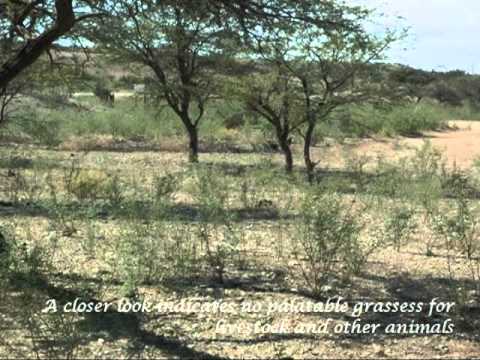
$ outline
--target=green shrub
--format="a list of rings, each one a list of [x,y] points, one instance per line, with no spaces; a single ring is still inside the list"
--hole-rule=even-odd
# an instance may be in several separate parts
[[[320,127],[318,131],[323,135],[338,137],[344,136],[363,137],[374,134],[383,134],[388,136],[401,135],[418,135],[420,132],[428,130],[436,130],[446,127],[445,121],[451,118],[447,109],[441,105],[436,105],[425,102],[420,104],[393,105],[386,107],[377,107],[370,105],[354,105],[343,108],[333,114],[327,123]]]
[[[303,277],[313,294],[320,295],[323,286],[327,284],[329,279],[337,275],[348,277],[356,273],[360,272],[367,259],[368,254],[364,251],[359,237],[361,228],[352,209],[343,204],[337,195],[330,193],[315,195],[310,193],[306,196],[301,209],[300,218],[296,225],[296,255],[300,260]]]
[[[229,207],[231,193],[226,178],[219,176],[211,176],[212,172],[205,168],[196,169],[195,176],[195,184],[194,197],[199,206],[199,213],[197,229],[197,235],[205,251],[204,259],[207,266],[214,275],[218,282],[223,283],[227,267],[237,259],[240,253],[240,242],[242,230],[234,226],[232,213]]]
[[[469,202],[465,197],[459,196],[454,201],[454,210],[453,214],[438,214],[435,220],[435,225],[434,229],[446,239],[447,244],[447,248],[456,249],[470,260],[480,255],[480,224],[477,219],[477,214],[473,212],[472,208]]]
[[[399,252],[402,245],[409,240],[411,233],[415,230],[416,226],[414,218],[415,213],[414,210],[406,206],[400,206],[394,206],[390,211],[386,219],[385,224],[385,232],[387,239],[387,243],[391,243]]]
[[[199,167],[193,171],[193,185],[192,194],[196,202],[200,207],[200,216],[202,221],[215,222],[224,222],[228,216],[228,211],[226,211],[229,203],[230,197],[229,185],[224,176],[212,176],[213,171],[214,170],[207,166],[208,167]]]
[[[446,212],[437,214],[432,222],[432,228],[435,233],[445,240],[445,244],[447,251],[448,269],[452,278],[455,274],[454,259],[459,254],[466,256],[467,274],[476,291],[477,297],[480,293],[480,223],[478,220],[478,212],[474,210],[470,201],[466,198],[460,192],[454,200],[454,208],[453,213]],[[463,305],[469,300],[465,293],[459,293],[456,287],[453,292],[458,299],[459,303]],[[470,286],[466,282],[466,286]]]
[[[22,116],[18,117],[12,127],[17,127],[20,134],[28,136],[34,141],[50,147],[54,147],[60,144],[62,140],[61,137],[61,123],[59,119],[55,117],[51,117],[47,114],[43,112],[33,111]]]
[[[119,277],[123,284],[123,288],[126,293],[132,293],[138,286],[156,284],[161,283],[171,278],[178,280],[181,277],[190,277],[194,275],[199,267],[201,259],[199,242],[195,232],[190,228],[181,224],[168,224],[161,222],[153,222],[141,223],[136,220],[127,224],[121,229],[120,237],[116,246],[116,257],[113,266],[117,271]]]
[[[112,206],[116,207],[120,206],[124,199],[125,186],[121,181],[118,175],[114,175],[109,177],[109,178],[103,186],[103,190],[104,196],[107,200]]]
[[[49,257],[45,250],[36,242],[32,240],[32,234],[27,229],[27,238],[20,240],[11,228],[11,229],[0,228],[0,283],[7,281],[18,287],[28,286],[36,282],[43,272],[50,267]]]
[[[129,293],[142,284],[154,284],[162,281],[165,277],[166,272],[165,267],[165,260],[160,246],[165,236],[164,227],[158,223],[151,223],[143,224],[135,222],[126,225],[121,229],[120,238],[116,246],[116,250],[117,257],[114,267],[118,270],[118,275],[123,284],[125,292]]]
[[[175,193],[179,189],[181,182],[180,178],[172,174],[167,174],[163,176],[155,176],[153,180],[153,197],[154,201],[158,204],[168,204],[174,200]]]
[[[10,267],[12,260],[11,255],[12,257],[12,244],[4,228],[0,228],[0,276],[5,276],[10,269]]]

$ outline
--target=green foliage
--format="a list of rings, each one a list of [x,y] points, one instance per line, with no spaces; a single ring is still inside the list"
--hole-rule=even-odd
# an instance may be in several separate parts
[[[98,232],[96,222],[91,218],[87,219],[87,223],[85,224],[86,230],[85,238],[83,239],[82,239],[81,243],[82,247],[88,258],[94,259],[95,255],[97,239]]]
[[[200,216],[202,220],[212,222],[219,222],[221,223],[228,220],[228,212],[225,211],[228,205],[230,196],[229,189],[229,185],[224,177],[220,177],[212,176],[213,169],[206,168],[198,168],[193,171],[193,181],[194,186],[192,195],[199,206],[201,210]]]
[[[301,209],[300,218],[296,226],[296,240],[297,244],[296,255],[301,259],[305,257],[305,261],[301,265],[303,277],[309,287],[315,295],[319,295],[324,287],[333,276],[342,275],[347,277],[360,272],[368,256],[362,247],[359,236],[361,228],[355,217],[353,209],[342,203],[337,194],[325,194],[319,195],[307,194]]]
[[[163,176],[155,176],[153,180],[153,197],[155,202],[159,204],[170,204],[174,199],[175,193],[179,188],[181,184],[181,179],[177,176],[173,174],[167,174]]]
[[[406,206],[394,206],[390,211],[390,213],[387,217],[385,223],[385,232],[387,239],[387,243],[391,243],[396,247],[397,251],[400,251],[401,247],[408,241],[411,234],[415,229],[416,225],[414,217],[415,213],[412,209]]]
[[[241,228],[237,228],[233,223],[234,219],[229,208],[230,196],[229,185],[224,177],[214,177],[210,175],[213,173],[206,168],[199,168],[194,172],[195,180],[194,196],[200,208],[197,229],[197,235],[205,251],[205,255],[204,260],[210,270],[214,275],[218,282],[223,283],[225,274],[227,267],[239,256],[241,241]]]
[[[0,239],[0,284],[6,281],[17,287],[30,286],[36,283],[39,278],[49,267],[49,258],[47,253],[39,244],[32,241],[32,234],[28,229],[26,232],[26,238],[20,239],[18,235],[14,233],[13,229],[0,228],[1,232]]]
[[[401,199],[407,199],[421,205],[425,209],[432,210],[436,207],[438,200],[443,196],[442,181],[442,169],[444,169],[444,165],[442,156],[440,152],[433,148],[428,141],[421,148],[416,150],[413,156],[400,159],[397,163],[387,162],[379,159],[371,181],[367,185],[368,193]]]
[[[470,201],[461,194],[454,200],[454,209],[453,214],[438,214],[435,219],[434,230],[443,236],[447,243],[447,248],[455,248],[469,260],[473,259],[480,254],[480,225],[477,219],[477,214],[472,208]]]
[[[451,118],[447,109],[441,106],[429,104],[425,102],[420,104],[400,105],[396,105],[385,107],[377,107],[370,105],[359,105],[347,107],[334,113],[327,124],[319,128],[319,132],[323,135],[363,137],[374,134],[381,134],[389,136],[400,135],[408,136],[415,135],[419,135],[422,131],[443,129],[446,125],[446,121]]]
[[[124,293],[131,294],[138,286],[160,284],[171,279],[176,282],[181,278],[188,278],[193,276],[200,267],[201,262],[199,241],[192,229],[182,224],[169,224],[162,222],[152,222],[144,223],[133,221],[124,226],[121,230],[116,253],[117,257],[113,266],[123,284]]]
[[[135,222],[122,228],[116,249],[117,258],[114,266],[123,284],[125,293],[129,293],[142,284],[154,284],[163,280],[166,273],[163,255],[161,251],[161,242],[164,241],[164,229],[161,223],[153,223],[143,224]]]
[[[3,183],[0,187],[0,191],[4,193],[9,201],[17,205],[21,204],[30,205],[40,197],[44,191],[44,189],[42,185],[43,177],[39,168],[42,164],[35,164],[29,157],[30,153],[19,155],[14,153],[3,160],[3,167],[7,169],[7,175],[3,181]]]
[[[454,87],[450,86],[445,82],[438,82],[432,86],[431,93],[431,97],[442,103],[448,104],[452,106],[462,106],[462,94]]]
[[[5,229],[0,228],[0,273],[3,278],[10,269],[11,264],[13,259],[12,258],[12,245],[9,237],[9,233],[7,236]]]
[[[451,277],[456,276],[455,259],[458,259],[458,253],[466,258],[467,275],[471,283],[463,288],[453,288],[452,292],[458,302],[460,311],[464,311],[468,309],[467,302],[472,300],[469,296],[466,289],[473,287],[477,290],[473,292],[477,297],[480,292],[480,224],[478,220],[478,210],[473,206],[473,202],[468,199],[465,192],[458,189],[457,196],[453,201],[453,212],[449,207],[448,211],[436,214],[431,223],[432,230],[445,241],[445,247],[447,251],[448,270]],[[471,324],[473,319],[467,318],[466,322]]]
[[[12,131],[20,136],[27,136],[35,142],[52,147],[58,146],[61,142],[61,122],[58,118],[50,117],[46,114],[41,112],[31,110],[26,112],[15,118],[9,126]],[[57,110],[60,112],[63,110]]]
[[[3,135],[22,141],[31,141],[52,147],[62,144],[67,147],[86,149],[98,147],[108,147],[116,144],[131,147],[139,145],[154,146],[176,151],[183,149],[181,136],[183,132],[182,125],[177,122],[171,109],[165,108],[162,102],[153,107],[138,106],[130,99],[118,99],[114,108],[104,106],[93,98],[79,98],[78,103],[83,109],[59,108],[44,110],[40,105],[9,122],[3,131]],[[392,136],[399,135],[417,135],[423,131],[444,129],[449,119],[480,119],[479,112],[470,104],[455,108],[425,101],[416,105],[395,105],[385,108],[380,108],[368,105],[357,105],[347,106],[333,113],[326,122],[321,122],[316,130],[316,138],[331,137],[342,139],[346,137],[362,137],[377,134]],[[211,103],[199,128],[199,133],[203,135],[203,144],[244,146],[263,152],[266,144],[277,142],[274,128],[268,121],[261,121],[250,115],[245,115],[245,123],[236,129],[226,129],[226,122],[229,117],[244,110],[240,103],[220,100]],[[291,139],[296,142],[301,139],[296,132],[291,132]],[[291,114],[294,123],[300,114]]]
[[[199,223],[197,230],[198,237],[205,250],[204,260],[211,272],[219,283],[224,283],[227,266],[231,264],[234,260],[238,260],[238,256],[240,255],[241,233],[241,229],[236,227],[231,223],[227,221],[223,221],[223,223],[216,222],[212,223],[203,222]]]
[[[103,194],[112,207],[116,207],[120,206],[125,198],[125,186],[122,182],[117,174],[109,177],[107,181],[103,187]]]

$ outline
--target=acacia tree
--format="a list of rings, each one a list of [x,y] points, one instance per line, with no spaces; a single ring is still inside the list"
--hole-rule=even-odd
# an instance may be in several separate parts
[[[312,6],[303,8],[301,13],[303,18],[314,19],[314,21],[283,20],[272,25],[268,24],[250,36],[249,50],[254,59],[261,59],[270,76],[256,74],[257,79],[247,79],[244,83],[243,99],[249,109],[259,114],[274,127],[279,145],[286,157],[286,171],[291,172],[292,156],[288,140],[292,132],[298,130],[304,139],[303,156],[309,180],[313,180],[313,173],[317,163],[313,161],[311,154],[312,143],[318,123],[327,120],[330,114],[340,107],[350,104],[383,100],[393,95],[373,73],[371,64],[381,60],[391,43],[398,39],[397,35],[389,31],[382,37],[375,36],[365,29],[365,22],[373,15],[370,10],[359,7],[353,7],[333,2],[318,2]]]
[[[326,121],[331,113],[342,106],[360,103],[384,101],[394,96],[384,83],[377,80],[368,65],[384,59],[385,53],[389,46],[399,38],[399,34],[387,30],[384,36],[380,37],[366,30],[365,23],[372,16],[372,12],[364,8],[341,5],[334,9],[338,25],[334,28],[327,28],[319,26],[310,26],[295,28],[292,33],[275,33],[269,35],[263,48],[272,48],[273,60],[283,65],[291,76],[297,80],[290,83],[294,86],[287,90],[301,95],[302,120],[300,121],[303,125],[300,132],[304,140],[303,147],[303,155],[309,181],[313,180],[314,169],[318,163],[312,160],[311,151],[313,140],[318,123]]]
[[[208,2],[191,2],[167,1],[157,2],[134,0],[119,0],[111,3],[107,11],[112,15],[97,24],[106,31],[92,32],[87,35],[111,55],[132,62],[143,63],[154,75],[157,88],[168,105],[178,117],[184,126],[189,138],[189,162],[198,162],[198,128],[205,114],[206,105],[214,89],[215,82],[212,67],[219,65],[219,61],[226,51],[226,44],[236,37],[220,20],[223,14],[213,11]]]
[[[374,102],[380,102],[388,100],[393,94],[383,82],[377,82],[370,71],[367,65],[384,59],[387,48],[398,38],[390,32],[383,38],[378,38],[359,26],[354,32],[342,29],[324,34],[310,33],[304,35],[302,44],[305,54],[299,67],[291,67],[292,72],[296,75],[302,85],[305,121],[306,125],[302,135],[304,139],[303,156],[309,180],[313,181],[313,172],[317,163],[312,160],[311,152],[312,142],[317,124],[328,119],[329,115],[338,108],[347,105]],[[363,15],[355,20],[363,22]]]
[[[278,63],[275,65],[268,65],[268,71],[257,71],[252,74],[234,78],[229,84],[226,90],[229,94],[229,96],[241,102],[245,105],[247,111],[258,115],[273,127],[277,143],[284,155],[285,161],[285,171],[290,174],[293,170],[293,156],[291,148],[293,133],[299,130],[304,122],[299,105],[301,99],[297,92],[293,91],[295,79],[282,63]]]
[[[92,16],[97,16],[99,13],[85,13],[89,8],[89,2],[78,4],[82,11],[76,11],[72,0],[57,0],[53,1],[45,0],[18,0],[14,1],[8,0],[0,0],[0,127],[4,124],[7,117],[7,108],[19,90],[21,85],[11,83],[30,67],[61,37],[71,31],[75,24]],[[0,252],[5,241],[4,237],[0,231]]]
[[[49,50],[59,38],[71,32],[75,24],[92,17],[100,16],[101,12],[93,10],[93,6],[88,0],[72,2],[74,0],[0,0],[0,125],[4,124],[7,118],[7,108],[20,89],[25,87],[29,79],[18,81],[19,77],[28,69],[39,60],[39,58]]]
[[[88,1],[74,3],[70,0],[35,0],[31,1],[21,0],[0,0],[0,88],[4,88],[21,73],[30,66],[61,37],[70,32],[75,24],[93,16],[99,16],[98,12],[92,12]]]
[[[111,16],[96,23],[95,31],[87,32],[89,38],[118,59],[143,63],[152,71],[157,81],[158,88],[167,104],[180,119],[186,130],[189,140],[189,161],[194,162],[198,161],[198,127],[205,113],[205,109],[210,96],[215,90],[215,73],[223,71],[223,60],[230,58],[242,48],[249,39],[258,34],[259,28],[275,28],[289,22],[302,23],[318,23],[318,16],[313,16],[314,12],[305,10],[313,7],[319,1],[307,0],[301,2],[290,0],[188,0],[184,1],[166,0],[159,1],[143,0],[116,0],[106,3],[104,9]],[[325,17],[321,20],[324,26],[331,26],[329,18]]]
[[[282,17],[273,22],[262,22],[253,27],[253,31],[246,31],[245,56],[251,60],[253,73],[246,76],[239,76],[231,82],[235,83],[228,88],[228,92],[236,99],[244,103],[248,111],[256,113],[273,127],[277,142],[285,157],[285,168],[287,173],[291,173],[293,168],[293,157],[291,147],[293,133],[298,132],[308,119],[304,114],[306,105],[303,100],[302,83],[299,79],[300,67],[305,65],[302,56],[306,49],[299,46],[307,29],[316,29],[317,35],[321,32],[330,32],[336,29],[347,29],[354,32],[358,25],[351,21],[347,16],[347,10],[351,9],[335,2],[306,1],[299,4],[298,2],[290,7],[292,16]]]

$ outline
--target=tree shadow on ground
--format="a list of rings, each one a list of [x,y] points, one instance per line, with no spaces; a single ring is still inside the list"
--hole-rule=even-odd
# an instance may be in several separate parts
[[[415,179],[386,171],[376,173],[372,173],[363,171],[337,170],[333,169],[317,169],[314,175],[314,186],[329,188],[343,194],[367,194],[392,198],[400,198],[405,197],[405,192],[410,186],[413,190],[418,183]],[[443,199],[456,199],[459,194],[471,200],[480,199],[480,188],[474,183],[469,181],[460,174],[452,174],[442,179],[441,188],[441,195]],[[461,192],[455,191],[460,189]]]
[[[186,153],[188,146],[182,142],[174,142],[160,143],[148,140],[142,137],[138,138],[133,137],[129,139],[114,139],[110,142],[98,141],[100,142],[93,141],[85,142],[77,146],[69,146],[66,144],[61,148],[53,148],[52,151],[70,151],[74,152],[87,151],[94,151],[116,153],[154,152],[177,153]],[[225,153],[230,154],[246,154],[273,153],[278,151],[265,144],[257,146],[245,145],[219,141],[213,142],[206,142],[204,141],[199,143],[199,154]]]
[[[283,178],[289,179],[281,167],[275,166],[269,164],[265,165],[255,164],[245,164],[228,162],[224,161],[220,162],[212,162],[206,161],[199,164],[199,166],[210,170],[223,175],[235,177],[242,177],[247,175],[255,171],[263,171],[267,172],[270,171],[272,172],[272,176],[277,175]]]
[[[59,169],[67,168],[67,166],[62,163],[62,161],[39,157],[34,158],[18,156],[11,157],[5,158],[0,158],[0,169],[7,169],[11,171],[30,169],[44,170]]]
[[[175,335],[170,336],[158,335],[154,330],[145,330],[144,321],[141,314],[123,313],[111,308],[107,313],[85,314],[78,327],[82,332],[82,344],[87,344],[101,337],[111,342],[122,339],[128,339],[130,356],[144,356],[148,347],[160,351],[170,356],[185,358],[222,359],[224,358],[193,349],[188,342],[180,339],[189,337],[180,327],[175,331]],[[426,337],[430,334],[405,335],[401,334],[388,334],[383,331],[388,324],[409,324],[413,321],[428,324],[441,323],[451,316],[455,323],[455,332],[447,337],[480,341],[478,334],[479,327],[472,326],[472,319],[480,319],[480,308],[461,308],[461,315],[437,314],[431,317],[423,310],[419,313],[397,312],[366,312],[355,318],[349,313],[314,313],[321,319],[332,319],[351,322],[358,318],[363,323],[380,324],[380,331],[374,336],[362,334],[345,334],[333,335],[339,346],[351,346],[341,340],[365,344],[379,344],[390,339],[400,339],[408,337]],[[365,289],[364,297],[374,302],[421,302],[428,303],[436,297],[441,301],[450,301],[451,290],[461,286],[473,287],[475,283],[467,281],[458,282],[443,278],[413,278],[403,274],[390,278],[370,273],[361,275],[362,279],[377,283],[386,289],[384,298],[373,298],[379,294],[373,294],[371,288]],[[170,285],[164,284],[172,292],[182,293],[182,288],[195,289],[195,293],[215,300],[214,294],[216,290],[237,289],[254,294],[267,293],[272,296],[279,294],[288,294],[316,301],[327,301],[327,297],[313,297],[307,292],[292,289],[280,279],[275,280],[268,276],[257,276],[241,278],[231,277],[221,284],[208,277],[191,279],[172,278]],[[95,292],[87,292],[67,288],[60,284],[69,284],[73,281],[90,284],[92,279],[80,277],[81,275],[69,276],[53,275],[54,281],[39,281],[35,286],[48,297],[55,299],[60,303],[71,302],[78,298],[88,302],[101,303],[95,297]],[[318,336],[306,333],[304,334],[275,334],[261,335],[246,339],[233,337],[195,338],[194,342],[207,343],[233,343],[243,345],[250,345],[297,340],[317,340]],[[171,322],[167,314],[157,314],[155,318],[147,321]],[[346,299],[352,306],[361,301],[369,300],[352,298]],[[44,346],[50,346],[47,341]]]
[[[421,324],[442,324],[450,319],[455,325],[454,333],[446,336],[480,341],[478,334],[480,327],[480,322],[476,322],[471,319],[480,319],[480,306],[472,307],[455,303],[455,290],[464,287],[475,289],[475,282],[468,280],[462,281],[444,278],[433,277],[413,278],[407,274],[402,274],[391,278],[370,274],[363,274],[362,278],[378,283],[385,287],[387,295],[384,299],[362,300],[352,300],[352,307],[359,303],[376,302],[424,303],[420,312],[398,311],[383,312],[370,310],[357,317],[350,316],[349,321],[360,319],[361,323],[380,324],[380,330],[378,334],[386,338],[402,338],[411,337],[411,334],[389,334],[385,332],[386,326],[390,324],[408,325],[412,323]],[[437,302],[452,302],[456,304],[449,313],[433,311],[430,316],[430,303],[434,298]],[[353,339],[360,342],[371,342],[373,339],[360,335],[353,335],[349,334],[342,337]],[[426,336],[432,336],[429,334],[416,334],[417,337]]]
[[[79,344],[87,344],[97,338],[104,338],[108,341],[114,341],[122,339],[128,339],[130,343],[129,354],[129,358],[137,357],[141,358],[144,354],[147,346],[160,351],[168,357],[174,357],[194,359],[215,359],[222,360],[226,358],[195,350],[186,343],[173,336],[163,336],[155,333],[144,328],[141,318],[138,314],[125,312],[121,312],[117,309],[111,307],[105,312],[85,313],[77,325],[77,329],[83,333],[75,336],[80,339]],[[59,305],[75,301],[75,299],[80,299],[85,302],[90,302],[94,304],[99,304],[103,302],[94,297],[86,295],[85,292],[64,287],[42,279],[38,279],[35,288],[49,298],[56,300]],[[48,347],[63,345],[57,341],[54,343],[48,339],[43,339],[36,345]],[[49,349],[44,349],[48,354]]]
[[[183,203],[176,203],[163,206],[157,209],[151,201],[137,201],[123,202],[121,206],[113,206],[103,203],[95,204],[83,202],[66,202],[55,207],[51,204],[39,202],[35,203],[24,202],[16,203],[0,203],[0,216],[5,217],[25,216],[26,217],[43,217],[54,219],[57,217],[57,212],[61,211],[63,216],[73,219],[92,219],[92,217],[101,220],[129,219],[147,221],[196,222],[200,220],[208,222],[208,218],[204,216],[204,212],[201,207],[195,205]],[[225,213],[231,221],[236,222],[268,221],[293,219],[295,215],[285,214],[280,214],[280,211],[272,204],[264,205],[260,203],[258,207],[228,209]]]

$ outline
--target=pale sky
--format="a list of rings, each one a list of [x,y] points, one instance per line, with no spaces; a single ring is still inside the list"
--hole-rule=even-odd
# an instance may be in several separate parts
[[[471,72],[480,73],[480,0],[346,0],[347,3],[365,5],[369,7],[373,7],[389,16],[383,21],[389,25],[395,23],[395,16],[401,16],[405,19],[399,23],[410,27],[410,37],[391,52],[391,61],[401,63],[428,70],[450,70],[459,69]]]

